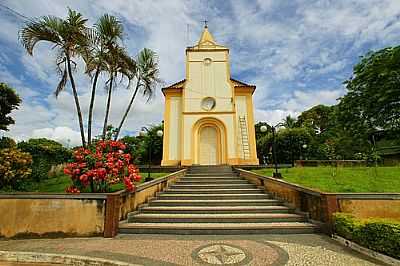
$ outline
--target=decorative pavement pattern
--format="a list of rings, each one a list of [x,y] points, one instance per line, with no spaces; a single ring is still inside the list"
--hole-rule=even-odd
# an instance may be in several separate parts
[[[263,235],[229,236],[187,236],[165,235],[120,235],[114,239],[92,238],[44,239],[16,240],[0,240],[0,251],[18,251],[60,254],[66,254],[111,260],[139,265],[163,266],[182,265],[228,265],[232,266],[249,265],[255,266],[302,265],[319,265],[345,266],[349,265],[356,266],[383,265],[377,262],[338,244],[325,235],[309,234],[305,235]],[[0,265],[25,266],[26,264],[13,264],[0,261]]]

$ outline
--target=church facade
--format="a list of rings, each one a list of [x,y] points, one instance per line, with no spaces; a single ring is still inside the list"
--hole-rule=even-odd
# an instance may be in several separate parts
[[[197,45],[186,48],[186,78],[176,83],[162,89],[165,99],[164,126],[163,153],[162,166],[176,165],[188,166],[193,165],[258,165],[256,146],[252,96],[256,87],[234,79],[230,77],[229,48],[217,44],[206,26]]]

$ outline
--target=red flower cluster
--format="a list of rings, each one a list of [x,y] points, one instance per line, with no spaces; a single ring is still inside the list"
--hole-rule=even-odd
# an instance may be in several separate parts
[[[64,170],[65,174],[70,176],[74,184],[74,186],[67,188],[67,192],[78,193],[73,191],[74,188],[80,188],[80,190],[87,188],[89,185],[94,191],[91,192],[105,192],[109,191],[111,185],[123,181],[127,190],[133,191],[135,187],[134,183],[141,179],[138,169],[131,163],[131,155],[124,153],[126,145],[119,141],[106,140],[97,142],[95,149],[92,150],[84,148],[80,148],[74,151],[73,156],[74,162],[67,164]]]

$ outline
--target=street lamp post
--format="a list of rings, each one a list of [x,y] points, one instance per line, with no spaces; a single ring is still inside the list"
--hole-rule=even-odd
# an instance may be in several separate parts
[[[275,126],[272,126],[271,129],[272,129],[273,139],[272,152],[273,160],[275,168],[275,172],[273,173],[273,177],[276,178],[282,178],[281,173],[279,173],[278,169],[278,165],[276,155],[276,142],[275,140],[276,130]],[[269,129],[265,126],[261,126],[260,130],[262,131],[260,132],[265,132]]]
[[[142,129],[139,134],[139,135],[143,137],[147,135],[149,135],[149,139],[148,156],[148,172],[147,177],[145,180],[146,182],[152,180],[150,170],[152,158],[151,154],[152,152],[152,148],[153,144],[152,139],[152,133],[148,128],[144,127],[142,127]],[[162,130],[158,130],[156,133],[156,134],[158,137],[162,137],[163,136],[163,132]]]

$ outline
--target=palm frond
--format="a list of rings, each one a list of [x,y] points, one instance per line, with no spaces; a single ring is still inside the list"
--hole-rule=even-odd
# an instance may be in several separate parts
[[[65,87],[68,79],[68,74],[66,68],[64,68],[64,69],[61,80],[60,81],[57,86],[56,90],[55,91],[55,96],[58,97],[59,93],[64,90]]]
[[[33,20],[27,23],[26,26],[21,29],[19,33],[19,39],[21,43],[30,55],[33,55],[33,50],[36,44],[41,41],[47,41],[53,43],[57,46],[61,45],[61,40],[59,32],[63,27],[63,22],[60,18],[53,16],[45,16],[35,20]]]

